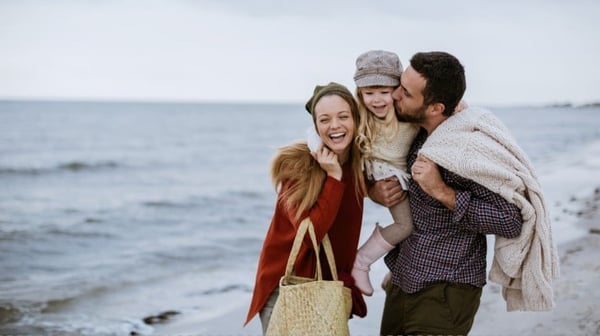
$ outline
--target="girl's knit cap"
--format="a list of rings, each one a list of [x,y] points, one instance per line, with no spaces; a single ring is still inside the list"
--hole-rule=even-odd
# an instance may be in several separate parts
[[[354,78],[357,87],[379,86],[398,86],[400,83],[400,77],[403,70],[402,65],[397,55],[392,52],[381,50],[372,50],[364,53],[359,56],[356,61],[356,70]]]

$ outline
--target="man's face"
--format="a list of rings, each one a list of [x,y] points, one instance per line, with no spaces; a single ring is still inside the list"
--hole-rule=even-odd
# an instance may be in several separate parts
[[[426,116],[425,112],[427,108],[424,104],[424,98],[422,94],[426,84],[426,80],[410,66],[401,74],[401,84],[392,94],[396,108],[396,114],[399,121],[421,124],[426,120]]]

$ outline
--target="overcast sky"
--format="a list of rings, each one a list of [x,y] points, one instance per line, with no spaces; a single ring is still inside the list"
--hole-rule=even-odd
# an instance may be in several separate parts
[[[82,99],[300,102],[306,100],[315,84],[337,81],[354,89],[353,75],[356,56],[372,48],[397,52],[405,66],[416,51],[446,50],[458,57],[467,70],[467,101],[474,104],[500,105],[566,103],[582,104],[600,100],[600,0],[512,0],[496,1],[474,0],[437,1],[365,0],[299,0],[295,1],[239,0],[0,0],[0,99]]]

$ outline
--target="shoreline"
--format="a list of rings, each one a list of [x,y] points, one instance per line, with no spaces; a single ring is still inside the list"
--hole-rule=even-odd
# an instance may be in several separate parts
[[[590,230],[586,236],[558,246],[561,264],[561,277],[554,282],[556,308],[550,312],[506,312],[505,303],[501,296],[500,286],[488,282],[482,293],[481,305],[476,317],[470,335],[557,335],[600,335],[600,292],[596,290],[600,285],[600,259],[596,258],[600,250],[600,235]],[[227,335],[251,336],[262,335],[260,320],[257,315],[245,328],[241,326],[245,319],[247,307],[245,305],[223,316],[205,321],[192,314],[182,314],[166,324],[155,326],[155,335],[186,335],[190,336]],[[369,311],[366,318],[354,318],[349,321],[351,335],[379,335],[379,319],[382,312],[385,295],[381,289],[376,289],[374,295],[366,299]],[[373,279],[374,287],[380,274],[374,274]],[[600,225],[596,225],[594,230],[600,229]]]
[[[585,231],[584,235],[578,238],[567,241],[557,246],[560,260],[560,277],[553,283],[555,304],[555,308],[549,312],[506,312],[505,303],[501,296],[501,286],[489,282],[484,288],[480,308],[475,320],[471,335],[509,335],[513,334],[530,335],[600,335],[600,293],[597,289],[600,285],[600,260],[597,256],[600,251],[600,188],[596,187],[591,195],[581,200],[577,200],[572,196],[569,202],[579,201],[581,206],[575,214],[578,219],[573,223],[577,228]],[[563,213],[569,213],[568,208],[563,208]]]
[[[474,336],[504,335],[600,335],[600,292],[596,290],[600,285],[600,260],[597,256],[600,251],[600,182],[593,179],[588,181],[583,194],[575,187],[585,185],[581,179],[567,186],[560,182],[560,176],[547,176],[551,190],[546,190],[546,199],[553,221],[553,237],[557,246],[560,263],[560,277],[553,282],[555,305],[554,311],[546,312],[507,312],[500,286],[488,281],[482,292],[481,303],[470,334]],[[246,327],[242,326],[246,316],[251,293],[246,293],[239,297],[240,305],[223,315],[209,319],[196,312],[183,312],[164,324],[154,325],[154,335],[185,335],[189,336],[228,335],[250,336],[263,335],[259,317],[255,316]],[[381,259],[372,265],[370,278],[375,289],[373,296],[365,298],[369,314],[364,318],[353,317],[349,321],[351,335],[378,335],[385,297],[385,293],[380,287],[380,281],[388,270]]]
[[[557,335],[600,335],[600,292],[596,290],[600,285],[600,259],[596,257],[600,251],[600,210],[597,206],[589,208],[586,216],[581,218],[576,225],[585,228],[588,232],[583,236],[558,245],[561,270],[561,276],[553,283],[556,306],[554,310],[549,312],[506,312],[505,302],[502,298],[500,286],[489,282],[484,288],[480,306],[470,335]],[[192,314],[182,314],[166,324],[155,326],[155,335],[240,335],[253,336],[262,334],[260,320],[257,315],[246,327],[242,327],[248,308],[244,305],[224,315],[210,320],[203,320]],[[365,318],[354,318],[349,321],[351,335],[379,335],[379,319],[382,313],[385,293],[377,286],[385,271],[384,266],[378,262],[374,267],[371,278],[376,289],[373,297],[365,297],[369,311]],[[600,204],[600,195],[594,195],[594,204]],[[250,294],[242,300],[249,302]]]

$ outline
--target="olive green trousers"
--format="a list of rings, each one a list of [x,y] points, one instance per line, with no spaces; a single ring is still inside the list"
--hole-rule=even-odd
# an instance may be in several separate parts
[[[388,285],[386,292],[386,297],[381,325],[380,334],[385,336],[392,335],[467,335],[470,330],[479,307],[482,289],[471,285],[451,283],[435,283],[416,293],[410,294],[404,292],[398,287],[392,284]]]

